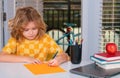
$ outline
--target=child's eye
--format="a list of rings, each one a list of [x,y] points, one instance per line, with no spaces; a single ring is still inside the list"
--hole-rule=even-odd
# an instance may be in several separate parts
[[[38,28],[33,28],[31,29],[36,30]]]
[[[28,31],[30,29],[24,29],[24,31]]]

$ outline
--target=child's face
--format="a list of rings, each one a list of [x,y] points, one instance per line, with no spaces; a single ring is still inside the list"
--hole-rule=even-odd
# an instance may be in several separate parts
[[[38,29],[35,25],[34,22],[30,22],[24,27],[23,34],[23,35],[26,39],[31,40],[35,39],[38,33]]]

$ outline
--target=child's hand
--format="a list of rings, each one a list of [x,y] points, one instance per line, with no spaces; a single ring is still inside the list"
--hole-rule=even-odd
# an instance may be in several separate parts
[[[59,62],[55,59],[53,59],[49,61],[48,64],[50,66],[58,66],[59,64]]]
[[[39,60],[34,58],[28,57],[25,59],[25,62],[35,64],[40,64],[43,63]]]

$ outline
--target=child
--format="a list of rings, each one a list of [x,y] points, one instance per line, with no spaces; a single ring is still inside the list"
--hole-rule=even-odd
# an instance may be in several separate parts
[[[46,25],[43,20],[39,13],[33,8],[31,7],[26,7],[22,8],[19,8],[16,13],[15,17],[9,21],[9,26],[11,30],[11,37],[8,42],[3,48],[1,53],[0,54],[0,62],[21,62],[39,64],[47,61],[48,65],[53,66],[57,66],[64,62],[66,62],[68,59],[68,55],[64,52],[63,51],[55,42],[49,35],[45,33],[46,31]],[[55,58],[54,55],[57,51],[58,53]]]

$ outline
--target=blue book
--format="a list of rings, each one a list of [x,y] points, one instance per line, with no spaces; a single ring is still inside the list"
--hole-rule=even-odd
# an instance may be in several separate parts
[[[98,58],[94,57],[95,56],[90,56],[90,58],[91,60],[100,64],[109,64],[120,63],[120,60],[116,60],[108,61]]]

